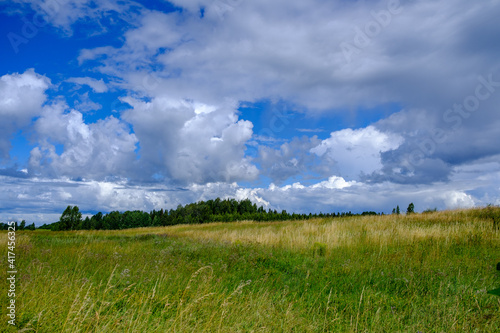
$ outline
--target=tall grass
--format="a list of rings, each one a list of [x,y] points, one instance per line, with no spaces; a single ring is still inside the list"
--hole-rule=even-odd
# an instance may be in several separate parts
[[[460,210],[440,212],[429,214],[414,214],[407,216],[395,215],[356,217],[337,219],[319,219],[304,221],[297,221],[285,223],[275,222],[268,223],[246,222],[228,225],[220,223],[192,226],[181,225],[172,227],[168,230],[169,234],[199,239],[207,239],[222,240],[232,242],[245,242],[282,247],[290,249],[309,249],[315,242],[324,243],[330,249],[338,247],[354,247],[368,244],[381,246],[403,244],[409,244],[420,241],[433,240],[449,245],[457,243],[462,244],[464,240],[469,240],[475,237],[488,239],[492,241],[498,240],[498,233],[493,230],[493,222],[489,219],[479,218],[476,210]]]
[[[477,209],[405,216],[360,217],[277,223],[257,223],[251,222],[181,226],[114,231],[43,232],[18,232],[18,329],[37,332],[347,332],[418,332],[465,331],[495,332],[500,330],[500,298],[485,293],[500,285],[500,279],[494,268],[500,257],[500,232],[492,228],[492,221]],[[7,305],[6,292],[1,289],[0,302]],[[5,318],[0,324],[7,331],[17,331],[7,327]],[[1,317],[6,318],[6,306],[1,306]],[[6,247],[6,237],[2,236],[0,246]],[[6,268],[6,258],[1,257],[0,264]],[[0,277],[5,282],[5,269]]]

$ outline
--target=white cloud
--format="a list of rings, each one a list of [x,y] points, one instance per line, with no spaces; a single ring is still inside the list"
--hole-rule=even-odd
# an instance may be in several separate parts
[[[331,133],[330,138],[324,140],[310,151],[321,157],[325,156],[333,159],[336,163],[335,170],[338,175],[352,179],[357,179],[363,173],[367,174],[373,172],[382,168],[381,158],[380,153],[398,148],[402,144],[403,140],[399,135],[391,133],[385,133],[381,132],[372,126],[355,130],[349,129],[342,130]]]
[[[350,187],[356,184],[356,182],[354,181],[347,182],[344,178],[335,176],[331,176],[328,180],[312,185],[311,188],[316,189],[326,188],[327,189],[342,189]]]
[[[11,136],[17,131],[30,124],[33,117],[35,117],[40,114],[42,106],[47,97],[45,91],[50,87],[50,80],[46,77],[35,73],[33,69],[28,69],[22,74],[17,73],[0,77],[0,115],[1,119],[0,126],[0,157],[7,157],[9,152]]]
[[[499,81],[495,37],[500,30],[493,22],[500,12],[500,6],[493,0],[471,5],[468,1],[402,2],[387,24],[365,46],[355,45],[361,31],[371,24],[378,24],[373,14],[389,10],[389,1],[375,1],[371,2],[313,1],[306,5],[299,1],[221,1],[175,1],[186,10],[170,14],[147,11],[138,25],[131,27],[121,48],[104,47],[82,51],[80,60],[93,59],[103,63],[97,70],[123,79],[122,86],[142,96],[153,98],[167,94],[170,99],[198,101],[218,107],[228,96],[239,101],[284,100],[305,109],[306,113],[329,112],[374,108],[387,103],[400,105],[408,111],[386,123],[376,125],[377,131],[391,136],[391,142],[401,144],[396,147],[379,147],[377,140],[353,147],[341,137],[332,137],[314,151],[324,159],[320,174],[341,175],[349,179],[358,179],[360,173],[369,174],[386,168],[372,180],[423,183],[447,180],[452,166],[470,159],[498,153],[498,147],[483,143],[484,132],[496,139],[498,96],[481,103],[481,113],[477,112],[473,121],[462,119],[463,128],[452,135],[447,143],[438,146],[438,156],[425,156],[421,168],[403,175],[397,173],[408,163],[410,153],[425,139],[420,132],[443,125],[444,112],[474,92],[479,74],[485,77],[493,73],[495,82]],[[262,161],[274,175],[272,180],[278,182],[300,173],[305,164],[300,164],[303,154],[279,159],[279,152],[261,146]],[[341,46],[345,42],[353,44],[358,50],[350,63],[346,62]],[[320,150],[336,144],[337,152],[330,147],[328,154]],[[205,17],[200,18],[200,7],[205,7]],[[467,155],[461,151],[463,143],[467,148]],[[358,111],[361,118],[368,111]],[[331,158],[338,163],[332,167]]]
[[[467,208],[474,207],[476,204],[474,199],[472,196],[460,191],[452,191],[454,192],[443,193],[443,200],[447,208]]]
[[[123,118],[131,124],[140,142],[141,163],[145,166],[144,172],[151,174],[162,174],[169,181],[187,183],[202,183],[222,181],[230,182],[255,179],[258,174],[258,170],[245,155],[246,143],[252,136],[252,122],[239,120],[233,105],[227,105],[216,109],[211,106],[201,106],[200,103],[195,103],[161,97],[155,98],[150,102],[145,102],[129,97],[122,99],[133,107],[123,114]]]
[[[87,20],[97,27],[95,33],[106,31],[105,17],[111,22],[129,22],[120,47],[104,46],[81,51],[77,61],[88,70],[108,75],[106,81],[128,90],[129,97],[123,100],[133,107],[119,116],[129,124],[112,117],[90,124],[84,122],[81,112],[98,107],[88,101],[70,110],[63,104],[53,103],[42,111],[50,81],[32,71],[3,76],[0,82],[0,154],[8,154],[10,136],[41,114],[33,130],[40,145],[31,152],[29,176],[88,178],[84,185],[72,182],[71,189],[46,182],[31,193],[28,185],[20,188],[7,187],[2,196],[28,203],[48,201],[64,204],[76,198],[102,208],[155,207],[217,196],[249,196],[254,200],[291,211],[364,209],[389,210],[397,203],[402,207],[412,201],[421,208],[439,208],[498,202],[498,165],[490,161],[486,166],[479,160],[499,157],[498,85],[495,93],[467,118],[461,115],[459,127],[452,131],[444,115],[447,109],[473,95],[480,75],[500,81],[498,61],[498,1],[436,1],[404,2],[402,12],[392,17],[391,23],[359,50],[348,65],[340,47],[341,43],[355,41],[358,26],[361,30],[373,19],[371,11],[387,10],[387,1],[304,1],[173,0],[186,11],[165,14],[125,1],[61,0],[48,16],[50,23],[70,35],[74,22]],[[280,100],[296,105],[306,113],[356,111],[360,116],[384,104],[398,105],[407,110],[365,128],[338,130],[321,142],[316,138],[274,140],[283,144],[277,149],[264,146],[270,143],[252,136],[254,125],[236,112],[237,101],[255,102],[263,99]],[[448,140],[436,144],[413,171],[404,169],[412,152],[440,126],[448,130]],[[187,191],[170,192],[166,185],[157,191],[147,185],[135,187],[122,183],[103,182],[109,176],[141,180],[158,179],[187,186]],[[278,184],[294,177],[303,182],[278,187],[243,189],[232,182],[257,179],[260,171]],[[96,93],[109,91],[105,81],[79,77],[69,81],[90,86]],[[249,143],[258,148],[261,171],[244,152]],[[20,0],[42,13],[49,1]],[[311,172],[327,178],[309,186]],[[200,7],[205,6],[205,17],[200,18]]]
[[[499,71],[493,34],[499,29],[492,23],[500,9],[494,0],[472,5],[463,0],[452,4],[443,0],[431,2],[403,2],[394,13],[389,23],[364,46],[356,46],[359,50],[348,65],[340,45],[345,42],[354,43],[360,30],[377,21],[372,14],[389,10],[389,1],[359,2],[313,2],[306,5],[299,1],[221,1],[211,2],[199,1],[175,2],[186,10],[181,13],[164,14],[153,11],[144,11],[144,21],[127,31],[125,44],[120,48],[105,47],[82,51],[80,60],[93,59],[103,63],[99,70],[123,79],[123,86],[140,95],[152,98],[167,95],[170,99],[199,101],[216,107],[223,104],[226,97],[250,102],[267,98],[277,100],[281,99],[305,108],[305,113],[328,112],[345,112],[346,109],[375,108],[386,103],[397,104],[408,110],[399,117],[360,132],[340,132],[312,151],[323,158],[319,175],[340,175],[349,179],[358,179],[361,173],[368,174],[384,169],[371,180],[422,183],[448,180],[452,164],[464,159],[461,142],[469,149],[466,159],[473,158],[485,132],[498,137],[496,109],[499,99],[494,97],[480,105],[482,113],[452,136],[448,143],[439,146],[439,157],[427,156],[416,172],[398,173],[408,163],[409,155],[423,139],[420,132],[443,125],[443,113],[455,103],[461,103],[476,87],[478,74],[486,76]],[[304,160],[306,153],[289,157],[260,143],[259,157],[265,170],[277,183],[299,174],[312,165],[310,159]],[[351,135],[369,137],[355,146],[344,136]],[[495,146],[482,144],[481,154],[497,154]],[[390,133],[389,145],[377,141]],[[205,9],[205,18],[198,17],[202,5]],[[211,143],[220,139],[212,137]],[[365,111],[358,111],[361,118]]]
[[[137,141],[135,134],[131,133],[125,124],[112,116],[91,124],[84,123],[81,113],[74,110],[67,112],[64,104],[59,103],[45,107],[43,114],[35,123],[34,128],[40,145],[32,150],[29,163],[30,167],[30,173],[58,178],[62,177],[96,179],[104,179],[108,177],[125,177],[130,175],[136,160],[135,152]],[[62,145],[64,150],[60,153],[57,152],[56,145]]]
[[[469,193],[476,190],[476,194],[485,193],[484,184],[474,185],[461,183],[457,184],[423,185],[419,186],[411,185],[385,183],[375,184],[368,184],[354,181],[348,182],[340,177],[330,177],[329,180],[306,186],[299,183],[279,187],[272,184],[266,189],[254,189],[254,195],[270,203],[271,208],[285,209],[290,212],[334,212],[351,211],[355,212],[372,211],[390,213],[398,204],[403,210],[412,201],[419,212],[429,208],[447,209],[466,208],[488,203]]]
[[[86,85],[92,88],[93,91],[97,93],[103,93],[108,91],[108,88],[106,84],[103,80],[103,79],[98,80],[93,78],[87,77],[73,77],[66,80],[67,82],[74,83],[80,85]]]
[[[153,209],[175,209],[177,205],[212,199],[217,197],[243,199],[249,198],[258,205],[273,209],[285,209],[289,212],[306,213],[313,212],[372,211],[390,213],[397,204],[403,211],[410,202],[414,203],[416,211],[422,211],[429,208],[448,209],[463,208],[491,203],[495,204],[498,197],[500,172],[493,170],[486,179],[484,174],[478,174],[463,181],[461,174],[463,171],[457,170],[456,181],[438,186],[432,185],[409,185],[388,183],[370,184],[345,180],[341,177],[330,177],[328,180],[307,186],[297,182],[292,185],[249,188],[242,187],[235,183],[217,182],[202,184],[191,184],[184,188],[171,187],[163,184],[145,185],[135,185],[125,180],[103,181],[90,180],[86,181],[73,181],[66,179],[32,178],[13,181],[10,177],[0,176],[0,222],[15,218],[29,221],[55,222],[67,205],[78,205],[82,211],[142,210],[149,211]]]
[[[105,33],[107,29],[100,21],[104,18],[112,16],[116,16],[127,22],[132,23],[136,14],[136,10],[143,7],[136,2],[132,1],[100,0],[13,0],[18,3],[27,4],[41,17],[36,18],[39,23],[42,17],[53,26],[62,30],[66,35],[71,36],[73,32],[72,25],[76,22],[86,20],[93,21],[94,25],[97,29],[96,33]]]
[[[179,6],[188,8],[179,20],[179,13],[165,14],[152,11],[145,13],[139,26],[128,31],[125,44],[121,49],[100,48],[96,55],[109,54],[101,60],[107,65],[102,70],[124,78],[126,82],[140,90],[144,89],[140,81],[148,73],[143,70],[152,64],[162,64],[163,70],[155,69],[160,84],[148,94],[167,90],[177,98],[187,98],[211,103],[229,96],[242,100],[250,101],[262,98],[282,98],[313,109],[330,110],[337,107],[354,106],[375,106],[381,103],[398,102],[418,107],[449,101],[450,96],[465,91],[471,80],[470,72],[491,71],[492,59],[479,65],[475,58],[464,52],[457,53],[456,48],[478,39],[473,36],[455,36],[456,31],[485,15],[489,16],[497,9],[492,1],[471,6],[469,2],[450,3],[446,1],[437,1],[430,3],[405,3],[380,34],[371,39],[369,46],[361,48],[356,58],[347,66],[340,44],[344,42],[353,42],[356,36],[356,27],[364,27],[375,20],[371,12],[387,11],[389,1],[359,2],[313,1],[306,5],[299,1],[220,1],[210,2],[177,2]],[[204,5],[207,13],[203,19],[199,18],[199,10]],[[221,18],[217,4],[225,5],[226,11]],[[82,58],[91,58],[88,51],[82,51]],[[440,14],[429,19],[429,12]],[[166,48],[166,52],[156,53],[159,48]]]
[[[140,18],[140,27],[136,29],[128,31],[125,35],[127,46],[139,52],[144,48],[148,51],[153,52],[160,48],[173,48],[177,46],[181,39],[183,34],[182,29],[178,28],[178,22],[183,20],[177,12],[167,14],[158,12],[147,12]]]

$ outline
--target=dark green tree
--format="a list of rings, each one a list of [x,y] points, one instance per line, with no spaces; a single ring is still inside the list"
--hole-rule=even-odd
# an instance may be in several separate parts
[[[82,219],[82,215],[80,211],[79,210],[78,206],[68,206],[63,213],[60,218],[59,223],[59,230],[75,230],[80,224]]]
[[[414,212],[414,204],[412,203],[410,203],[407,209],[406,213],[407,215],[415,213]]]
[[[81,225],[81,229],[86,230],[90,230],[91,228],[91,221],[89,217],[87,216],[83,221]]]
[[[119,229],[123,229],[123,223],[122,214],[117,211],[113,211],[108,214],[107,214],[103,217],[102,213],[100,212],[94,216],[97,222],[97,226],[99,226],[99,229],[103,229],[106,227],[113,230]],[[103,223],[105,219],[106,223]]]
[[[153,226],[161,226],[161,221],[159,216],[157,215],[156,215],[153,220],[152,223]]]

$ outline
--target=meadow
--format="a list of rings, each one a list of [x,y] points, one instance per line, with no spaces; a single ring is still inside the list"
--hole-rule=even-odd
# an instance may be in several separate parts
[[[17,294],[17,327],[7,327],[7,283],[2,282],[0,292],[1,315],[0,330],[6,332],[366,332],[500,332],[500,297],[488,294],[488,290],[500,287],[500,274],[495,270],[500,257],[500,231],[494,228],[490,212],[498,215],[500,208],[447,211],[425,214],[373,216],[315,219],[305,221],[216,223],[103,231],[72,231],[56,232],[41,230],[17,232],[16,251],[18,269]],[[5,255],[0,258],[1,280],[6,281],[7,259]],[[4,231],[0,240],[0,248],[7,249],[7,238]]]

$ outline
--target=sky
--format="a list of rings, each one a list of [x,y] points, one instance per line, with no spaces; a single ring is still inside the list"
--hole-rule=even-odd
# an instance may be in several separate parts
[[[500,0],[366,1],[340,0],[170,0],[141,1],[115,0],[0,0],[0,221],[22,220],[39,225],[56,221],[68,205],[77,205],[84,214],[113,211],[167,209],[215,197],[249,199],[261,206],[296,213],[353,211],[391,212],[398,204],[403,212],[411,201],[417,210],[457,208],[500,204],[500,22]]]

